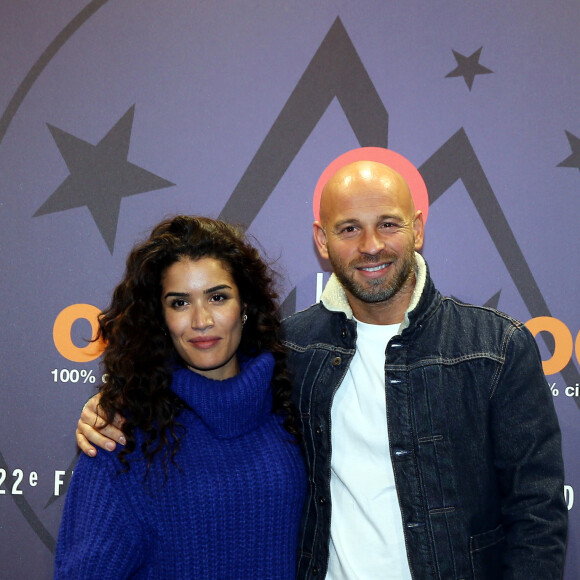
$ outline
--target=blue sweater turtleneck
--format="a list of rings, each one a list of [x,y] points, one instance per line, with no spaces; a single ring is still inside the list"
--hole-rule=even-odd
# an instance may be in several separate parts
[[[306,481],[299,448],[282,426],[282,418],[272,413],[271,381],[274,361],[270,352],[242,362],[241,372],[235,377],[222,381],[208,379],[187,369],[174,371],[172,389],[192,408],[180,415],[178,420],[186,430],[176,457],[177,466],[169,464],[167,478],[158,455],[144,481],[145,462],[137,451],[129,457],[130,471],[121,474],[117,454],[100,451],[96,458],[80,457],[67,494],[55,558],[55,578],[237,579],[292,579],[295,574],[297,539]]]

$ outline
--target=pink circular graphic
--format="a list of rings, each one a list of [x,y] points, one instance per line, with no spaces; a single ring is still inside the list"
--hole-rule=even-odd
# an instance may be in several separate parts
[[[376,147],[363,147],[348,151],[338,157],[328,165],[319,178],[314,192],[313,203],[314,220],[319,221],[319,213],[322,190],[331,176],[343,167],[357,161],[372,161],[381,163],[390,167],[399,173],[406,180],[413,198],[416,209],[422,211],[424,222],[426,224],[429,208],[429,201],[427,189],[424,180],[415,166],[400,154],[388,149]]]

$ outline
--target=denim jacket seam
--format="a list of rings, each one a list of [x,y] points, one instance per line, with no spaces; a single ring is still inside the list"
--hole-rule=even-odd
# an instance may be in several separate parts
[[[312,350],[321,350],[348,355],[355,355],[356,348],[341,347],[327,343],[311,343],[304,345],[300,345],[290,341],[282,340],[282,345],[287,348],[297,352],[303,353]]]
[[[494,397],[500,378],[503,373],[505,366],[505,362],[508,350],[513,338],[518,326],[512,323],[508,328],[504,335],[500,350],[503,361],[497,368],[490,386],[489,399],[490,400]]]

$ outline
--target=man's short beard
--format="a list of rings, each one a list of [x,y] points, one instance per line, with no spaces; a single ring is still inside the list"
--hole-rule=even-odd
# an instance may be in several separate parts
[[[328,255],[334,273],[344,288],[357,299],[366,303],[377,303],[387,301],[397,294],[403,287],[409,278],[413,275],[415,267],[415,258],[414,249],[412,249],[397,260],[392,262],[389,268],[398,267],[393,279],[388,282],[381,279],[371,279],[366,282],[366,287],[354,281],[355,280],[347,275],[347,270],[340,261],[333,259],[332,255]],[[370,259],[364,260],[366,265],[372,262],[391,261],[391,257],[386,257],[385,253],[381,252]],[[347,268],[353,268],[352,264]]]

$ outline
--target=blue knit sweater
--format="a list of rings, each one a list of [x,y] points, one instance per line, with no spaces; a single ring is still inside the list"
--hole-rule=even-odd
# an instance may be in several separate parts
[[[170,465],[166,480],[159,460],[155,461],[144,483],[145,463],[136,451],[130,458],[130,471],[121,474],[117,453],[99,452],[96,458],[80,457],[68,491],[56,550],[55,578],[104,579],[141,578],[154,579],[294,579],[298,532],[306,483],[305,472],[299,448],[281,425],[281,417],[271,414],[272,398],[270,386],[274,361],[269,352],[243,363],[240,374],[224,381],[214,381],[183,368],[174,373],[172,388],[194,411],[183,411],[178,420],[187,430],[176,457],[178,467]]]

